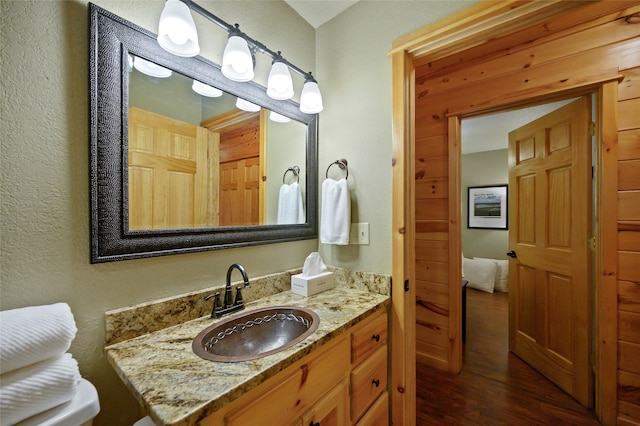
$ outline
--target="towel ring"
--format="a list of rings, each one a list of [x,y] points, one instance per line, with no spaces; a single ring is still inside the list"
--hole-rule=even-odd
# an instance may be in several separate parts
[[[326,171],[325,177],[328,178],[328,172],[332,165],[338,165],[340,169],[345,170],[346,175],[345,179],[349,178],[348,177],[348,163],[346,159],[340,159],[331,163],[328,167]]]
[[[299,178],[300,168],[297,166],[292,166],[294,167],[290,167],[284,172],[282,180],[284,185],[285,183],[285,178],[288,172],[291,171],[297,179],[298,184],[299,182]]]

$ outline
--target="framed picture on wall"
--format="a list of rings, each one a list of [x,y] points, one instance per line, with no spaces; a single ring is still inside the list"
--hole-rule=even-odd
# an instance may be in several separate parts
[[[508,230],[508,202],[507,204],[508,185],[498,185],[495,186],[468,187],[468,228],[489,229],[495,229]]]

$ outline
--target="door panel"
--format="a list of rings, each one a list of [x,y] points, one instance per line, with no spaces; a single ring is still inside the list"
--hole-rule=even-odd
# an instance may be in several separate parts
[[[260,184],[261,178],[259,157],[255,157],[220,163],[220,226],[235,226],[258,225],[260,220]]]
[[[593,380],[589,356],[591,349],[591,257],[587,242],[591,234],[591,140],[588,130],[591,114],[589,97],[584,97],[520,128],[509,133],[509,156],[510,250],[515,250],[518,257],[510,260],[510,305],[509,346],[512,351],[583,404],[590,407],[593,403]]]
[[[176,228],[210,227],[217,225],[217,215],[218,179],[215,170],[218,140],[204,128],[176,120],[137,108],[132,107],[129,111],[128,163],[129,215],[129,230],[140,230]]]

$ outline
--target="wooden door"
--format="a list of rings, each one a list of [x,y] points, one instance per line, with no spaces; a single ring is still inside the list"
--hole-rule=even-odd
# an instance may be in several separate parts
[[[510,217],[509,246],[517,257],[510,260],[509,346],[512,351],[584,405],[593,406],[593,378],[589,359],[591,350],[592,322],[591,253],[587,244],[592,230],[591,161],[591,138],[589,132],[591,117],[591,102],[589,97],[584,97],[514,131],[509,134],[509,213]]]
[[[211,134],[204,128],[137,108],[129,108],[128,166],[129,212],[129,229],[135,230],[204,227],[217,226],[218,175],[216,168],[218,155],[217,150],[217,135]]]
[[[220,226],[228,226],[256,225],[260,223],[260,187],[261,177],[259,156],[235,161],[229,161],[220,164]]]

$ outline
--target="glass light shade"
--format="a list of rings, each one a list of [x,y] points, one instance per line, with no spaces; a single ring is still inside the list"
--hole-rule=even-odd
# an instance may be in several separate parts
[[[166,68],[160,66],[152,62],[146,60],[139,57],[135,57],[133,63],[134,68],[143,73],[152,77],[162,78],[166,78],[172,76],[172,71]]]
[[[253,58],[246,41],[243,37],[237,36],[230,36],[224,51],[221,70],[226,77],[234,81],[245,82],[252,80],[254,76],[253,63]]]
[[[322,97],[317,83],[313,81],[307,81],[304,85],[302,91],[300,101],[300,108],[301,112],[308,114],[313,114],[321,112],[323,110],[323,106]]]
[[[203,83],[197,80],[193,80],[192,89],[195,92],[203,96],[210,97],[218,97],[222,96],[223,92],[221,90]]]
[[[260,111],[261,107],[257,105],[245,100],[241,98],[237,98],[236,105],[236,107],[242,110],[250,112],[255,112]]]
[[[189,8],[186,4],[179,0],[167,0],[160,17],[157,40],[160,46],[165,50],[175,55],[183,57],[192,57],[197,55],[200,50],[198,42],[198,36],[196,27]]]
[[[279,61],[275,61],[272,66],[268,79],[267,88],[267,95],[273,99],[280,100],[286,100],[292,98],[294,93],[292,79],[288,66],[283,62]]]
[[[282,123],[287,123],[291,121],[291,119],[287,117],[272,111],[271,110],[269,117],[270,120],[275,122]]]

